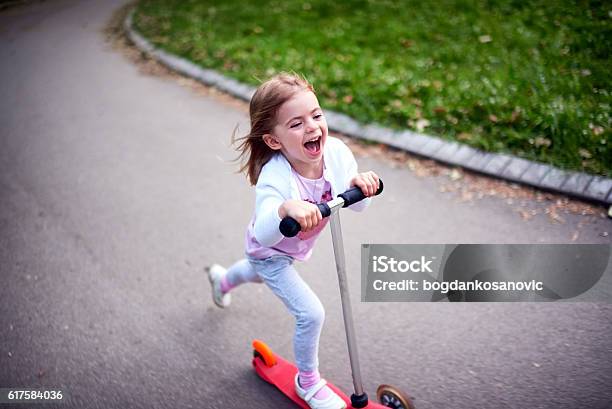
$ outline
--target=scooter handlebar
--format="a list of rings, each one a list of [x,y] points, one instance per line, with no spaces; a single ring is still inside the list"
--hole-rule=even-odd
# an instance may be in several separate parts
[[[280,221],[279,229],[285,237],[293,237],[299,233],[301,229],[300,224],[294,219],[288,216]],[[344,201],[343,207],[347,207],[360,201],[366,197],[359,187],[355,186],[339,195]],[[319,203],[317,205],[323,217],[327,217],[331,215],[331,210],[326,203]],[[383,182],[379,178],[379,187],[375,195],[379,195],[383,190]]]

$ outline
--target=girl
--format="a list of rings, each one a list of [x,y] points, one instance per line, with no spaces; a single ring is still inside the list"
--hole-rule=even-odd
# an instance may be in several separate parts
[[[251,131],[237,147],[244,162],[240,170],[246,172],[250,181],[256,188],[255,212],[246,232],[246,259],[237,262],[227,270],[216,264],[208,267],[214,303],[222,309],[230,304],[230,289],[246,282],[264,282],[281,300],[297,321],[293,342],[295,359],[298,370],[295,380],[296,393],[313,409],[337,409],[346,407],[345,402],[329,388],[318,372],[318,346],[325,313],[320,300],[298,274],[292,265],[294,260],[305,261],[310,257],[314,243],[326,223],[315,203],[326,202],[352,186],[358,186],[366,196],[373,196],[378,188],[378,176],[373,172],[358,173],[356,161],[348,147],[338,139],[328,136],[327,124],[311,84],[298,75],[284,73],[271,78],[257,89],[250,102]],[[286,215],[293,218],[301,225],[301,232],[293,238],[284,238],[279,230],[279,223]],[[369,203],[369,198],[350,206],[355,210],[363,210]]]

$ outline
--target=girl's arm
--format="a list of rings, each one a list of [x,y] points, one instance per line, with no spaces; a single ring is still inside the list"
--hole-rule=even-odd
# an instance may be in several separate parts
[[[301,231],[307,232],[313,229],[320,223],[323,218],[320,211],[316,205],[305,201],[292,199],[284,200],[278,191],[269,185],[258,185],[256,189],[256,217],[254,225],[254,234],[257,242],[266,247],[271,247],[278,243],[284,236],[280,233],[279,226],[280,222],[284,217],[289,216],[296,220],[300,225]]]
[[[260,180],[256,186],[256,202],[254,228],[254,234],[258,243],[265,247],[271,247],[281,241],[283,237],[278,228],[281,219],[279,213],[279,209],[285,200],[283,196],[279,190],[270,184],[262,182],[261,175]]]

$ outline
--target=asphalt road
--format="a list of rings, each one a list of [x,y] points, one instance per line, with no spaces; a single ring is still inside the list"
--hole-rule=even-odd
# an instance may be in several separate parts
[[[213,96],[202,96],[172,79],[145,75],[106,42],[102,30],[122,1],[75,1],[57,0],[10,8],[0,15],[0,387],[62,388],[68,397],[62,408],[291,408],[292,404],[252,372],[250,339],[265,339],[276,352],[291,359],[292,320],[264,285],[237,288],[231,308],[221,311],[214,306],[202,267],[214,261],[227,265],[241,256],[244,230],[252,211],[254,194],[243,177],[234,173],[229,137],[237,122],[246,130],[246,113]],[[466,204],[440,192],[436,178],[422,178],[379,159],[363,157],[358,159],[362,169],[375,169],[385,180],[386,192],[363,214],[343,214],[343,228],[365,388],[372,396],[379,383],[395,384],[415,398],[416,408],[609,408],[612,401],[612,305],[588,303],[461,304],[437,303],[358,303],[360,243],[568,243],[574,230],[581,228],[576,243],[609,243],[610,220],[564,214],[565,223],[553,224],[543,216],[524,222],[504,200],[492,198]],[[349,392],[352,385],[345,343],[330,236],[324,233],[310,262],[297,266],[325,304],[327,317],[320,347],[321,374]]]

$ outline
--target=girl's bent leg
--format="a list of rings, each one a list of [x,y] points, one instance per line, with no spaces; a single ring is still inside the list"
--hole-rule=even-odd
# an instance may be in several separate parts
[[[325,311],[319,299],[309,286],[302,279],[292,265],[292,259],[288,257],[272,257],[272,258],[255,262],[254,264],[259,274],[270,289],[279,297],[296,320],[295,332],[293,341],[296,364],[300,371],[315,371],[318,367],[318,348],[320,335],[325,316]]]
[[[221,282],[221,290],[225,293],[229,292],[230,290],[239,285],[248,282],[262,283],[263,281],[256,272],[254,266],[247,259],[243,259],[230,266],[225,276]]]

